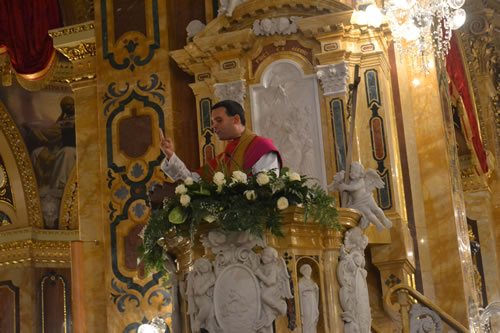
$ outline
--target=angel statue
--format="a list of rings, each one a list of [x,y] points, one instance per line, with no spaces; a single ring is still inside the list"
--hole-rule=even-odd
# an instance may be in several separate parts
[[[268,247],[263,250],[261,258],[262,264],[255,273],[260,282],[262,306],[261,317],[257,324],[257,333],[272,333],[273,329],[272,324],[277,316],[284,316],[287,312],[287,304],[281,297],[292,298],[289,281],[289,275],[287,271],[286,264],[283,259],[279,257],[277,252],[274,248]]]
[[[207,330],[212,333],[222,332],[217,323],[215,316],[213,304],[213,291],[216,279],[215,275],[212,270],[212,265],[208,259],[200,258],[194,262],[193,271],[188,274],[187,281],[188,313],[191,319],[191,326],[192,332],[199,332],[202,328]]]
[[[382,231],[384,227],[388,228],[392,228],[392,222],[385,216],[383,211],[377,205],[373,196],[372,190],[376,188],[383,188],[385,184],[375,170],[369,169],[365,170],[362,164],[358,162],[352,162],[350,172],[350,183],[344,183],[344,175],[345,171],[339,171],[334,177],[334,181],[327,187],[333,191],[347,191],[349,195],[345,207],[358,210],[362,215],[360,226],[363,230],[367,228],[370,222],[376,225],[378,231]]]

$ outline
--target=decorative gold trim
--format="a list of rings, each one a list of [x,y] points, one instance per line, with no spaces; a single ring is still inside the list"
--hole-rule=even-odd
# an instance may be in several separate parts
[[[58,37],[65,36],[78,33],[89,30],[95,30],[94,21],[90,21],[85,23],[66,27],[61,29],[57,29],[49,30],[49,36],[54,39]]]
[[[96,55],[96,43],[81,42],[81,43],[75,46],[69,47],[61,47],[57,49],[71,61],[80,60],[84,59],[88,57],[92,57]]]
[[[5,135],[15,158],[16,164],[19,171],[27,209],[28,220],[29,226],[43,227],[41,209],[39,195],[34,170],[26,147],[18,129],[3,103],[0,100],[0,129]]]
[[[62,197],[60,210],[59,215],[60,216],[59,223],[59,229],[64,230],[74,230],[78,229],[79,224],[78,215],[78,196],[77,169],[75,164],[68,180]]]
[[[20,241],[16,241],[0,244],[0,267],[11,265],[22,264],[29,262],[45,264],[52,264],[69,265],[71,261],[70,246],[70,241],[57,241],[24,240]]]

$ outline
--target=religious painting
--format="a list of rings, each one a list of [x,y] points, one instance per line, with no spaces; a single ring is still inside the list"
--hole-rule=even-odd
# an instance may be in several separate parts
[[[54,229],[59,228],[59,214],[61,202],[66,184],[72,172],[76,158],[76,148],[74,117],[74,101],[71,88],[62,86],[50,86],[39,91],[30,92],[24,89],[13,80],[13,85],[6,87],[0,87],[0,99],[16,123],[22,135],[33,165],[41,201],[43,219],[45,228]]]

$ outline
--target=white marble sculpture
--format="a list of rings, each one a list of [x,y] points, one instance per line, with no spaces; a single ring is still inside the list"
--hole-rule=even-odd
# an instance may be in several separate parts
[[[220,0],[220,2],[218,12],[218,16],[223,15],[227,16],[228,17],[232,17],[233,10],[239,5],[249,0]]]
[[[317,333],[316,329],[319,317],[319,287],[311,278],[312,269],[310,265],[305,264],[301,266],[300,271],[303,277],[299,281],[300,309],[301,313],[302,331],[304,333]]]
[[[424,306],[417,303],[412,305],[409,313],[410,333],[425,333],[430,332],[441,333],[443,330],[443,325],[441,319],[437,313]]]
[[[236,101],[244,106],[244,102],[246,95],[246,80],[239,80],[235,81],[223,83],[218,83],[214,85],[215,90],[215,94],[218,100],[232,100]]]
[[[341,317],[344,322],[344,333],[369,333],[371,328],[371,316],[368,291],[366,279],[367,272],[364,268],[365,264],[364,251],[368,243],[368,238],[359,227],[355,227],[346,232],[344,243],[341,247],[341,251],[339,263],[337,269],[337,277],[340,285],[339,296],[341,306],[343,310]]]
[[[347,94],[348,83],[349,77],[349,72],[347,62],[339,62],[341,63],[318,66],[316,68],[317,76],[321,83],[323,90],[324,96],[328,96],[341,95]]]
[[[188,275],[187,280],[188,313],[190,316],[192,333],[199,332],[201,328],[207,329],[211,333],[222,332],[218,326],[215,317],[213,303],[213,291],[215,283],[215,275],[212,270],[212,265],[208,259],[200,258],[195,261],[193,271]]]
[[[200,31],[202,31],[205,26],[205,24],[198,20],[193,20],[187,25],[186,29],[187,35],[188,38],[196,36]]]
[[[278,256],[277,252],[274,248],[268,247],[264,249],[261,258],[262,264],[255,274],[260,281],[262,305],[261,317],[257,325],[257,333],[273,333],[272,324],[276,317],[285,315],[287,310],[287,303],[282,298],[292,298],[289,281],[289,277],[284,260]]]
[[[260,20],[255,20],[253,24],[253,33],[257,36],[270,36],[275,34],[284,35],[288,35],[296,33],[298,30],[297,26],[295,22],[303,17],[293,16],[291,17],[267,18]]]
[[[375,170],[369,169],[365,170],[363,166],[358,162],[352,162],[350,172],[350,183],[346,184],[344,181],[344,171],[339,171],[334,177],[334,181],[327,187],[331,190],[346,191],[349,193],[347,202],[343,206],[358,210],[362,215],[360,226],[363,230],[367,228],[370,222],[376,225],[378,231],[382,231],[384,227],[388,228],[392,228],[392,222],[387,218],[382,210],[377,205],[373,196],[372,190],[376,188],[383,188],[385,184]]]
[[[265,246],[265,242],[261,239],[246,232],[228,232],[221,230],[214,230],[201,238],[202,245],[216,255],[213,264],[207,258],[201,258],[195,261],[193,270],[188,276],[187,300],[188,304],[188,311],[191,320],[192,332],[196,332],[201,328],[207,329],[210,333],[219,332],[246,332],[265,333],[272,332],[272,324],[276,317],[285,315],[287,311],[287,303],[282,299],[292,297],[290,289],[288,272],[284,260],[279,257],[276,250]],[[252,249],[257,247],[264,248],[261,256]]]

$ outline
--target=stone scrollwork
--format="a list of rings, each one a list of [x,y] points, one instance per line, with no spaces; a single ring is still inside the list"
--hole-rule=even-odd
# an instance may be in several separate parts
[[[344,322],[344,333],[369,333],[371,328],[371,315],[367,283],[366,280],[367,272],[365,269],[365,260],[364,251],[368,243],[368,238],[359,227],[355,227],[346,232],[343,245],[341,245],[339,263],[337,269],[337,276],[340,287],[339,294],[340,304],[344,312],[341,313],[341,317]]]
[[[297,26],[295,22],[303,17],[293,16],[291,17],[267,18],[260,20],[255,20],[253,24],[253,33],[257,36],[269,36],[277,34],[280,35],[290,35],[296,33],[298,30]]]
[[[442,320],[437,313],[424,306],[417,303],[412,305],[409,313],[410,317],[409,319],[410,325],[410,333],[422,333],[429,332],[433,331],[437,333],[441,333],[443,330]]]
[[[318,79],[319,79],[324,92],[324,96],[342,95],[347,94],[348,89],[349,71],[347,62],[339,62],[341,63],[318,66],[316,66],[316,70]]]
[[[194,262],[193,269],[187,276],[187,289],[186,296],[191,324],[192,332],[198,332],[203,328],[211,333],[222,332],[251,332],[262,333],[273,332],[273,323],[276,317],[285,315],[287,311],[287,304],[283,298],[291,298],[289,275],[284,261],[274,248],[266,247],[264,241],[246,232],[227,232],[220,230],[215,230],[208,233],[201,241],[206,250],[210,249],[215,255],[215,260],[211,261],[206,258],[199,258]],[[264,247],[262,253],[258,254],[252,250],[256,247]]]
[[[218,83],[214,85],[216,97],[220,100],[224,100],[228,99],[236,101],[244,106],[244,101],[246,97],[246,80],[240,80],[236,81],[224,83]]]

